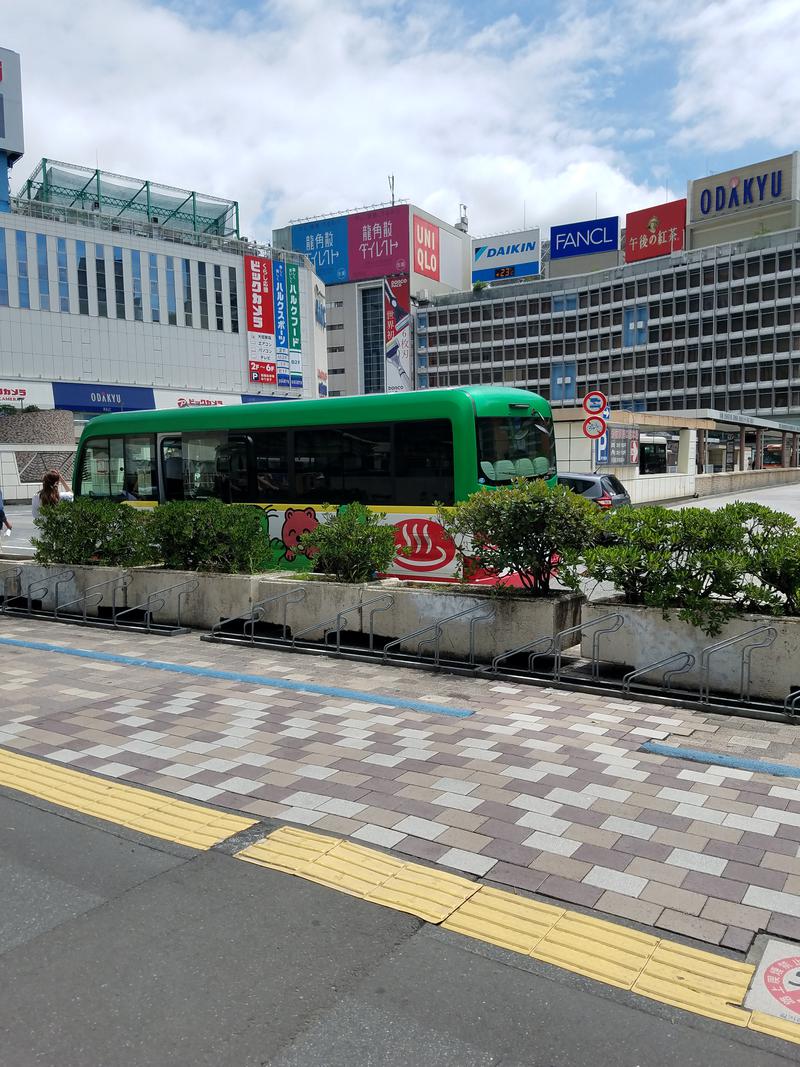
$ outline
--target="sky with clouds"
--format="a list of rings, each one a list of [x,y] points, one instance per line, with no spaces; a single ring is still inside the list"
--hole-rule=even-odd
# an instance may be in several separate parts
[[[43,155],[240,200],[243,233],[261,240],[289,220],[388,200],[387,175],[396,175],[396,193],[453,223],[465,202],[474,235],[608,215],[619,214],[685,194],[686,180],[800,148],[800,0],[460,0],[90,0],[68,5],[61,0],[3,0],[0,45],[22,53],[26,151],[11,177],[14,192]]]

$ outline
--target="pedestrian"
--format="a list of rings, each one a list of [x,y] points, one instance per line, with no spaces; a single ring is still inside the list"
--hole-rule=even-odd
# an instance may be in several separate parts
[[[59,471],[51,470],[44,477],[41,491],[34,496],[32,503],[32,513],[35,521],[38,517],[41,507],[45,505],[55,505],[62,501],[72,501],[74,496],[68,485]]]
[[[4,501],[2,491],[0,488],[0,535],[11,536],[12,525],[6,515],[4,508]]]

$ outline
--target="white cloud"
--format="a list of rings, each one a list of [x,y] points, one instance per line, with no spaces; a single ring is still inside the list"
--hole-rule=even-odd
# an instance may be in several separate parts
[[[388,199],[387,174],[397,175],[397,193],[454,222],[459,202],[467,203],[474,231],[484,233],[518,227],[523,220],[545,224],[593,215],[596,195],[600,214],[621,213],[659,200],[657,190],[633,182],[606,123],[593,123],[593,108],[617,76],[624,55],[618,27],[609,15],[577,2],[562,4],[544,30],[534,32],[513,15],[461,31],[461,13],[433,0],[274,0],[223,16],[224,6],[205,2],[166,9],[146,0],[85,0],[79,5],[65,5],[59,0],[3,0],[3,44],[22,52],[27,152],[14,174],[15,188],[41,155],[100,167],[240,200],[244,233],[266,239],[271,227],[291,219]]]
[[[723,150],[737,149],[751,140],[771,143],[776,148],[795,148],[800,142],[800,77],[797,72],[800,49],[800,8],[796,0],[723,0],[703,5],[695,1],[666,11],[661,4],[658,15],[669,28],[666,33],[679,45],[680,78],[674,92],[673,120],[681,127],[675,139],[680,144]]]

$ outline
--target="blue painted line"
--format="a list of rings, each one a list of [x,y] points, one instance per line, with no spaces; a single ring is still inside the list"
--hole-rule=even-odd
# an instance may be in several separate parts
[[[372,703],[395,708],[444,715],[457,718],[466,718],[475,714],[471,709],[450,707],[368,692],[315,684],[297,682],[258,675],[233,672],[172,663],[89,650],[72,649],[46,643],[6,638],[0,638],[0,645],[67,655],[79,658],[140,667],[186,675],[234,681],[277,689],[311,693]]]
[[[689,761],[733,768],[782,777],[800,778],[800,767],[795,766],[709,752],[704,750],[670,746],[649,741],[640,746],[640,751],[682,759]]]

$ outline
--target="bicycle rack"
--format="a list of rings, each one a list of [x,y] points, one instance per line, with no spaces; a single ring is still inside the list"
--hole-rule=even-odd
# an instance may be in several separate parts
[[[88,618],[88,610],[90,606],[99,606],[105,595],[105,591],[110,589],[111,593],[112,621],[116,614],[118,593],[127,589],[132,579],[128,571],[114,577],[87,587],[82,596],[60,605],[57,591],[58,587],[63,581],[56,583],[56,602],[52,615],[53,621],[74,622],[80,621],[84,625],[103,625],[107,621],[97,618]],[[79,610],[64,614],[67,608],[75,608]]]
[[[551,674],[555,681],[560,682],[562,673],[562,656],[564,649],[563,639],[597,627],[602,623],[610,623],[594,631],[592,643],[591,676],[595,680],[599,679],[599,640],[604,634],[616,632],[624,625],[624,618],[621,613],[608,613],[587,622],[560,631],[553,635],[544,635],[495,657],[490,665],[478,669],[477,673],[495,675],[499,673],[498,669],[500,663],[516,655],[528,653],[528,673],[535,674],[534,663],[537,658],[553,655],[554,663]]]
[[[0,587],[2,590],[2,605],[0,605],[0,614],[6,614],[8,610],[7,606],[9,599],[7,591],[9,581],[21,579],[23,571],[22,568],[14,568],[13,570],[4,572],[0,578]],[[15,595],[12,599],[18,599]]]
[[[791,724],[797,724],[797,704],[800,699],[800,690],[795,690],[787,695],[783,705],[787,720]]]
[[[680,651],[624,675],[622,681],[623,693],[629,695],[634,679],[652,672],[668,665],[674,661],[681,660],[682,664],[664,672],[661,681],[662,688],[668,691],[671,690],[672,677],[689,672],[696,665],[696,657],[688,651]]]
[[[327,647],[329,635],[336,634],[336,653],[341,654],[341,635],[346,617],[355,611],[360,611],[368,607],[373,607],[369,614],[369,651],[374,652],[374,615],[381,611],[385,611],[394,606],[394,596],[390,593],[383,593],[367,600],[349,606],[339,611],[336,615],[323,620],[319,620],[295,634],[292,639],[292,646],[297,647],[298,640],[307,634],[317,630],[323,629],[322,644]],[[384,606],[373,606],[380,604]]]
[[[777,637],[777,629],[769,625],[762,625],[734,637],[705,647],[702,651],[700,659],[701,678],[700,689],[700,700],[707,704],[710,699],[710,660],[713,655],[724,649],[747,641],[742,650],[741,663],[739,699],[743,702],[750,702],[751,666],[752,650],[771,646]],[[765,637],[761,640],[749,640],[760,634]]]
[[[116,588],[114,592],[114,604],[112,610],[112,623],[114,628],[141,629],[148,633],[156,632],[165,635],[189,632],[182,624],[181,616],[184,597],[199,588],[199,579],[195,578],[182,581],[152,592],[144,602],[120,610],[116,610]],[[169,595],[179,590],[177,597],[177,624],[153,623],[153,615],[164,607]],[[142,626],[137,622],[131,621],[120,626],[119,621],[121,617],[141,610],[144,615],[144,621]],[[126,584],[120,588],[127,588]]]
[[[249,629],[249,644],[256,645],[255,626],[264,619],[267,606],[273,603],[283,602],[282,641],[289,641],[287,616],[288,608],[291,604],[299,603],[305,600],[307,589],[303,586],[297,586],[254,603],[247,612],[220,620],[220,622],[214,625],[209,633],[201,636],[204,641],[224,641],[230,643],[244,643],[243,639],[247,639]],[[227,632],[225,628],[241,622],[243,633]]]
[[[35,613],[33,609],[33,601],[35,596],[46,597],[52,585],[56,606],[58,606],[59,588],[74,579],[74,571],[70,569],[64,569],[48,576],[47,580],[34,581],[29,583],[25,593],[20,592],[20,599],[24,594],[26,601],[26,607],[13,607],[8,609],[9,613],[16,614],[24,613],[29,618],[50,617],[51,613],[43,610]]]
[[[385,664],[391,649],[411,640],[422,637],[427,634],[432,634],[430,642],[420,641],[417,646],[417,658],[423,659],[423,647],[430,644],[433,650],[432,658],[435,667],[439,668],[441,661],[441,640],[445,626],[449,623],[472,615],[469,626],[469,649],[468,662],[471,666],[475,666],[475,629],[478,623],[495,620],[494,610],[485,611],[480,606],[473,606],[445,617],[429,625],[404,634],[384,645],[382,659]],[[395,658],[401,658],[404,653],[395,653]]]

